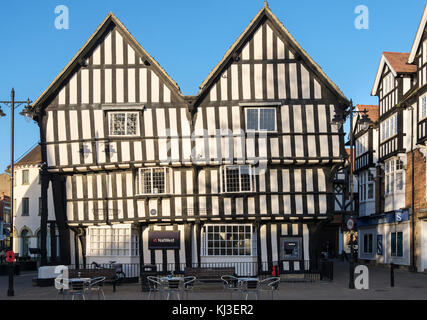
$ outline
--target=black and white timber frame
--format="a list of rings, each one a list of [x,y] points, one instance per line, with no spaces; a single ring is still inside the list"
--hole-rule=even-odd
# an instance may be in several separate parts
[[[177,85],[149,54],[145,51],[115,16],[110,13],[87,42],[32,106],[39,112],[35,117],[40,127],[43,167],[42,225],[47,215],[46,199],[48,182],[52,181],[56,218],[63,243],[61,255],[66,263],[75,262],[85,249],[85,231],[88,226],[122,223],[131,223],[139,228],[140,263],[201,263],[201,229],[205,223],[252,223],[257,229],[257,258],[258,264],[280,262],[281,271],[299,271],[315,267],[318,233],[335,212],[334,177],[346,157],[343,130],[329,125],[337,109],[342,111],[350,105],[348,99],[299,45],[266,5],[259,12],[203,83],[197,96],[184,96]],[[246,164],[267,168],[254,177],[253,191],[244,193],[223,193],[221,173],[225,164]],[[138,169],[153,166],[171,168],[170,193],[162,195],[139,195],[136,181]],[[276,131],[251,134],[246,131],[245,107],[267,107],[275,109]],[[122,110],[139,112],[138,136],[109,136],[108,112]],[[181,250],[164,250],[159,254],[147,249],[148,230],[181,230]],[[301,261],[280,261],[280,237],[289,235],[302,238],[302,253]],[[69,241],[68,227],[75,233],[75,241]],[[71,257],[73,250],[82,252]],[[303,264],[310,259],[310,265]]]

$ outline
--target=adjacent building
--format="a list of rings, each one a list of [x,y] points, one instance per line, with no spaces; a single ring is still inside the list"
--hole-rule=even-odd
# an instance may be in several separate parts
[[[26,257],[37,258],[40,256],[35,256],[30,253],[30,248],[40,248],[41,244],[41,234],[40,229],[41,215],[41,186],[40,182],[41,148],[38,144],[14,164],[14,215],[13,219],[14,229],[14,251],[18,257]],[[48,219],[47,248],[47,255],[49,259],[55,261],[59,251],[57,244],[57,234],[51,233],[56,229],[55,226],[55,221],[53,213],[53,201],[51,195],[48,200],[49,205],[48,209],[49,215]],[[47,191],[51,194],[51,188]],[[53,254],[51,252],[54,247]]]
[[[259,272],[268,272],[277,264],[282,272],[302,272],[315,268],[321,246],[320,239],[325,225],[332,220],[336,209],[336,174],[346,159],[343,130],[334,128],[330,123],[335,114],[348,108],[349,100],[302,48],[266,5],[257,14],[205,80],[196,96],[185,96],[164,69],[146,52],[114,14],[110,13],[54,81],[34,102],[34,118],[40,126],[41,140],[41,238],[42,262],[46,262],[45,242],[48,222],[53,218],[58,229],[61,262],[66,264],[116,261],[126,263],[156,264],[159,270],[182,270],[185,266],[221,263],[244,263]]]
[[[391,263],[406,266],[412,270],[424,271],[427,267],[427,257],[426,190],[426,118],[427,114],[426,99],[426,89],[427,39],[426,34],[427,8],[426,6],[410,53],[383,52],[371,94],[379,97],[379,117],[371,128],[373,140],[366,143],[367,149],[364,148],[368,134],[363,132],[358,135],[355,148],[362,147],[362,158],[369,158],[370,153],[374,155],[371,161],[367,159],[366,166],[359,169],[359,190],[365,202],[359,205],[359,258],[387,264]],[[372,178],[366,178],[366,172],[372,173]],[[370,198],[375,193],[375,202]]]

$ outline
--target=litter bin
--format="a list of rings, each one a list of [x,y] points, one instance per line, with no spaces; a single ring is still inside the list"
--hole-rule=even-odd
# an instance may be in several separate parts
[[[149,291],[149,285],[147,277],[150,276],[156,276],[157,274],[157,266],[155,265],[144,265],[142,266],[141,267],[140,273],[141,283],[141,290],[147,292],[145,291]]]

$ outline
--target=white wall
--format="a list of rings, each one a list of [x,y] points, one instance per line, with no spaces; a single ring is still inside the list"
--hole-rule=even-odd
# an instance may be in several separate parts
[[[14,252],[21,254],[22,242],[21,234],[23,229],[28,229],[30,238],[29,241],[29,248],[37,248],[37,233],[40,228],[40,221],[41,217],[39,214],[39,197],[41,197],[41,184],[39,184],[39,168],[35,165],[27,165],[25,166],[16,166],[15,169],[16,174],[15,178],[14,195],[14,199],[16,199],[14,211],[15,211],[14,220],[14,225],[17,238],[14,239]],[[49,184],[48,195],[48,220],[55,220],[52,191],[51,184]],[[29,216],[22,216],[22,198],[29,198]],[[29,183],[24,185],[22,183],[23,170],[29,170]],[[49,240],[48,242],[48,248],[50,245]]]

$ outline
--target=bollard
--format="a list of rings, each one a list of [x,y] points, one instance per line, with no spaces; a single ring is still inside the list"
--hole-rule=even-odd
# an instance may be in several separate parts
[[[390,265],[390,283],[391,287],[394,287],[394,265],[392,262]]]

